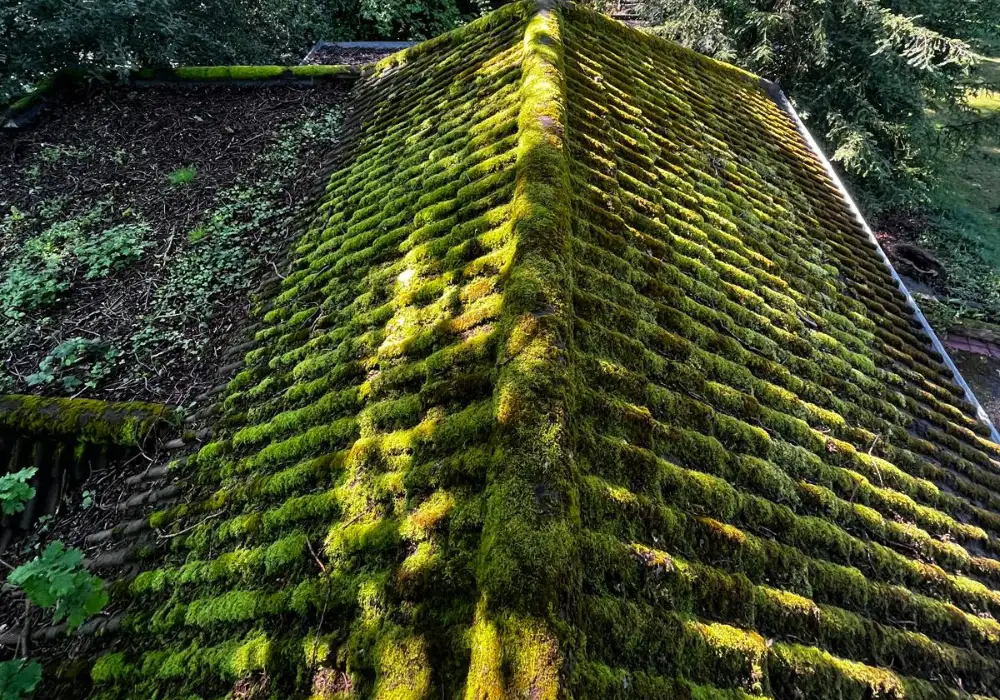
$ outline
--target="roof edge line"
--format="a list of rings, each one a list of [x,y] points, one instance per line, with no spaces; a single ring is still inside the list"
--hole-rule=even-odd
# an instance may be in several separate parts
[[[781,88],[776,82],[761,78],[760,82],[763,89],[769,96],[792,120],[800,134],[804,137],[810,150],[819,161],[876,249],[883,263],[888,269],[892,278],[930,340],[933,348],[942,356],[944,363],[976,412],[976,418],[986,425],[989,429],[993,442],[1000,444],[1000,434],[967,383],[892,264],[847,188]]]

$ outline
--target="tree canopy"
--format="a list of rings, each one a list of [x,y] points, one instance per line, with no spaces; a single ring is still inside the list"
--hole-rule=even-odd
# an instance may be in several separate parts
[[[275,64],[296,63],[316,40],[427,39],[458,25],[482,8],[473,0],[206,0],[0,0],[0,105],[43,76],[61,68],[80,66],[123,68],[191,64]]]

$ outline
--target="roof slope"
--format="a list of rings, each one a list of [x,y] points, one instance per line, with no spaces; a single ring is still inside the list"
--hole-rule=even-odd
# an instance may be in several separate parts
[[[276,296],[263,305],[258,344],[224,395],[214,441],[179,468],[195,496],[150,518],[162,534],[141,575],[114,592],[128,614],[92,672],[99,697],[212,697],[371,696],[381,698],[620,697],[939,698],[1000,694],[1000,562],[997,454],[861,227],[792,122],[753,77],[571,6],[549,12],[521,2],[380,63],[357,86],[346,144]]]

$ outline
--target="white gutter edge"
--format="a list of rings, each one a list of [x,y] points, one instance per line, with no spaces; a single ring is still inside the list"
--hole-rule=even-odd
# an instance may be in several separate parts
[[[826,172],[875,247],[882,261],[889,271],[898,288],[904,295],[907,303],[930,340],[933,348],[942,356],[944,364],[951,371],[956,382],[974,408],[977,418],[989,428],[992,441],[1000,444],[1000,434],[966,382],[890,261],[873,232],[868,225],[858,207],[836,172],[778,84],[761,78],[761,85],[776,104],[791,117],[798,130],[815,156],[823,166]]]

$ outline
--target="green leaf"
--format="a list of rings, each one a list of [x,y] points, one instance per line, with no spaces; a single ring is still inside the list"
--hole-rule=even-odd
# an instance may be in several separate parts
[[[41,665],[34,661],[18,660],[0,661],[0,700],[21,700],[34,691],[41,679],[42,669]]]
[[[26,483],[38,472],[33,466],[16,472],[6,474],[0,478],[0,509],[4,515],[11,515],[22,511],[26,503],[35,497],[36,490]]]
[[[56,541],[47,546],[41,555],[14,570],[8,578],[8,582],[21,587],[31,602],[43,608],[53,608],[53,622],[67,621],[68,631],[72,631],[92,615],[100,611],[107,603],[108,598],[104,591],[101,579],[91,574],[82,567],[83,553],[75,548],[66,549],[62,541]]]

